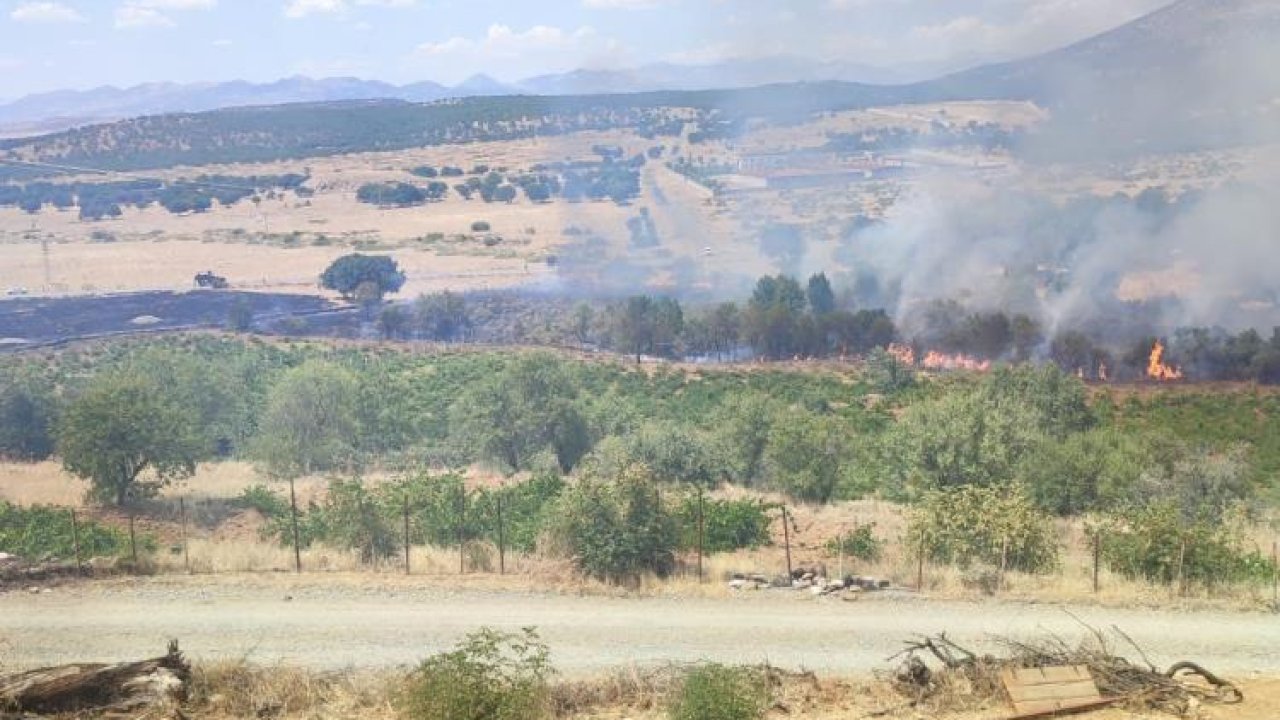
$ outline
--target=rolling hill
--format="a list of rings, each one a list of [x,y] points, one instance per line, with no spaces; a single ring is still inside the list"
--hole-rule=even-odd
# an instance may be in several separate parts
[[[979,99],[1032,100],[1053,110],[1053,120],[1024,149],[1027,153],[1072,157],[1219,147],[1280,139],[1280,75],[1272,71],[1280,59],[1280,4],[1272,0],[1180,0],[1156,12],[1108,32],[1058,50],[1017,61],[981,67],[930,81],[904,85],[872,85],[837,81],[767,85],[749,88],[594,95],[477,97],[424,104],[383,100],[251,107],[156,116],[86,127],[34,138],[0,142],[0,158],[126,170],[218,162],[274,160],[487,139],[507,139],[621,125],[649,133],[670,132],[670,108],[693,108],[721,128],[747,116],[792,120],[812,113],[908,103]],[[315,94],[385,91],[355,80],[313,86]],[[493,95],[509,88],[480,75],[461,86],[468,93]],[[420,102],[438,91],[434,85],[400,87]],[[609,77],[576,77],[581,85],[608,84]],[[32,173],[0,167],[0,179]],[[549,93],[561,86],[546,78],[539,81]]]

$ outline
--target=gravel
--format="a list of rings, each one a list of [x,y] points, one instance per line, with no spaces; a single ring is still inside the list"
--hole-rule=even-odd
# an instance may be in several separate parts
[[[58,587],[53,593],[11,592],[0,596],[0,658],[6,667],[32,667],[76,661],[117,661],[161,654],[168,638],[177,638],[194,659],[244,658],[259,664],[281,663],[321,669],[404,667],[453,644],[461,635],[482,626],[512,629],[535,625],[551,647],[554,664],[567,675],[581,675],[634,663],[698,661],[761,662],[838,674],[858,674],[879,668],[912,634],[945,632],[957,642],[977,648],[991,647],[991,636],[1023,637],[1050,632],[1069,638],[1082,637],[1084,630],[1062,607],[997,602],[971,603],[869,598],[853,602],[782,592],[759,592],[726,599],[622,598],[440,588],[426,578],[390,583],[354,578],[228,577],[167,577]],[[1189,658],[1219,672],[1280,672],[1280,621],[1265,614],[1072,608],[1069,612],[1096,628],[1120,627],[1141,645],[1158,666]]]

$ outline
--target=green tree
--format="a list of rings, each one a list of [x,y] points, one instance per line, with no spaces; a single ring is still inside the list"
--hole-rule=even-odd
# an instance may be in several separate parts
[[[385,294],[398,292],[407,279],[393,258],[386,256],[374,256],[355,253],[338,258],[321,275],[320,280],[323,287],[338,292],[347,300],[355,298],[361,286],[371,287],[376,299],[380,300]]]
[[[385,339],[404,338],[410,324],[410,315],[405,309],[399,306],[391,305],[384,308],[379,314],[377,323],[379,331]]]
[[[678,301],[671,298],[654,298],[647,296],[633,296],[611,310],[610,333],[616,349],[628,355],[633,355],[639,364],[643,354],[673,355],[676,340],[683,329],[684,323],[683,311]]]
[[[538,454],[550,452],[561,469],[567,472],[590,450],[592,441],[587,424],[575,402],[577,392],[573,380],[557,357],[548,353],[537,353],[520,357],[504,370],[467,388],[450,407],[450,435],[466,454],[494,462],[511,471],[528,470]]]
[[[674,570],[674,551],[677,546],[677,532],[671,515],[663,511],[661,491],[652,473],[645,466],[635,465],[612,477],[585,476],[566,491],[552,513],[551,537],[584,574],[614,583],[636,583],[645,572],[667,577]]]
[[[814,315],[819,316],[835,312],[835,296],[830,283],[825,273],[819,273],[810,277],[808,281],[806,296],[810,308]]]
[[[359,403],[357,379],[352,372],[334,364],[321,361],[310,361],[284,373],[270,391],[250,452],[272,478],[291,479],[314,473],[349,467],[355,461],[358,432],[357,413]]]
[[[95,377],[89,386],[71,402],[60,419],[57,435],[57,449],[67,471],[90,482],[92,496],[122,506],[133,500],[150,495],[169,482],[191,476],[201,452],[201,441],[192,411],[174,400],[153,380],[135,373],[117,372]]]
[[[768,442],[763,455],[765,475],[770,486],[801,500],[822,503],[828,502],[834,495],[843,465],[844,438],[835,419],[798,408],[791,408],[775,417],[768,436]]]
[[[749,303],[744,323],[747,338],[757,353],[771,359],[781,359],[802,351],[804,343],[801,321],[806,303],[805,294],[796,280],[783,275],[774,277],[766,276],[759,279]]]
[[[1035,415],[1027,406],[1020,404],[994,404],[986,402],[978,391],[952,393],[939,399],[911,405],[886,437],[882,454],[883,472],[891,483],[889,491],[909,498],[922,491],[973,485],[1004,485],[1014,480],[1023,461],[1040,442],[1041,434],[1037,432]]]
[[[1031,496],[1042,509],[1063,516],[1101,511],[1119,506],[1131,497],[1142,475],[1155,466],[1151,451],[1140,439],[1107,427],[1071,435],[1062,440],[1045,437],[1025,459],[1021,472]]]
[[[10,379],[5,379],[0,391],[0,457],[23,461],[33,461],[45,459],[53,452],[53,439],[50,403],[45,396]]]
[[[414,320],[418,331],[423,337],[447,342],[459,340],[471,328],[472,322],[465,298],[459,294],[448,291],[437,293],[420,295],[414,304]]]

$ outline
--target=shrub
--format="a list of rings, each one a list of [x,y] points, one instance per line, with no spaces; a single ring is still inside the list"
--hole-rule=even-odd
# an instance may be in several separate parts
[[[38,506],[23,508],[0,501],[0,551],[33,560],[39,560],[49,557],[66,559],[74,557],[75,545],[69,509],[55,506]],[[77,524],[82,558],[115,555],[124,551],[129,546],[120,532],[91,521],[80,519]],[[153,546],[155,542],[143,538],[143,547]]]
[[[1236,582],[1264,582],[1271,579],[1275,571],[1272,561],[1256,550],[1246,550],[1237,529],[1242,523],[1229,520],[1211,522],[1203,519],[1187,522],[1175,501],[1169,500],[1129,510],[1108,518],[1104,524],[1102,547],[1103,557],[1112,570],[1126,577],[1171,585],[1179,581],[1185,584],[1198,583],[1208,588]]]
[[[865,525],[860,525],[840,537],[829,540],[826,545],[827,553],[835,557],[842,553],[846,556],[869,562],[876,562],[883,556],[884,541],[874,535],[875,523],[870,523]]]
[[[709,553],[728,552],[744,548],[755,548],[769,544],[770,505],[755,499],[727,500],[703,499],[704,552]],[[698,495],[687,495],[676,510],[678,524],[681,529],[681,548],[692,549],[697,547]]]
[[[573,560],[579,571],[602,580],[617,583],[635,583],[645,571],[664,577],[674,571],[675,526],[670,515],[663,514],[659,488],[651,473],[643,465],[634,465],[607,479],[584,477],[564,495],[553,513],[552,536]]]
[[[926,493],[921,504],[911,511],[908,535],[913,548],[918,548],[919,539],[923,533],[927,555],[936,562],[968,568],[976,562],[999,566],[1003,557],[1007,568],[1038,573],[1051,571],[1057,564],[1058,544],[1050,518],[1037,509],[1021,485],[984,487],[969,486]]]
[[[671,720],[754,720],[763,717],[769,706],[771,698],[767,679],[762,671],[756,668],[709,663],[689,670],[670,709]]]
[[[487,232],[491,232],[491,224],[486,221],[476,221],[471,224],[471,231],[476,233]]]
[[[265,517],[270,518],[285,516],[289,511],[289,504],[284,498],[263,484],[257,484],[245,488],[236,500],[236,504],[242,507],[255,509]]]
[[[416,720],[536,720],[549,717],[549,689],[547,681],[553,671],[549,664],[549,652],[532,628],[526,628],[520,634],[504,633],[485,628],[468,635],[449,652],[437,654],[425,660],[409,678],[399,703],[402,716]]]

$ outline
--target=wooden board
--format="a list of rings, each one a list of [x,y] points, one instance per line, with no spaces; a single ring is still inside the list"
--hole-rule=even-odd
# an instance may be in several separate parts
[[[1082,665],[1025,669],[1007,669],[1002,671],[1001,678],[1015,712],[1014,718],[1045,717],[1104,706],[1110,702],[1102,697],[1087,667]]]

